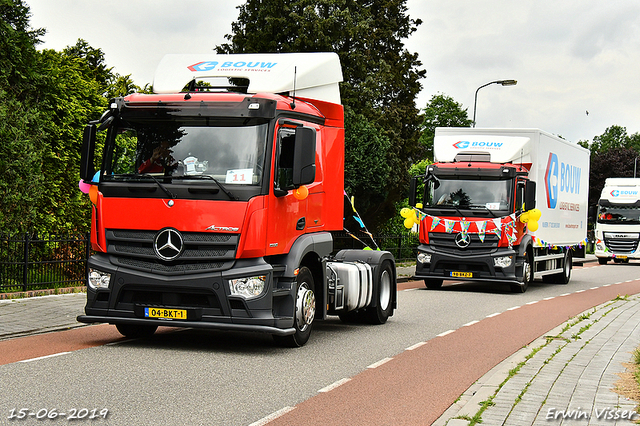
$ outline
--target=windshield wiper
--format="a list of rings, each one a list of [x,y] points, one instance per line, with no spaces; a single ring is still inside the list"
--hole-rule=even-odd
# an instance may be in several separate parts
[[[232,200],[236,201],[239,199],[234,195],[220,183],[217,179],[210,175],[182,175],[178,176],[172,176],[172,178],[177,179],[193,179],[202,180],[206,179],[214,181],[221,190]]]
[[[168,196],[171,199],[175,198],[175,195],[171,192],[158,180],[153,176],[149,174],[143,173],[144,174],[140,174],[137,176],[147,177],[151,178]]]
[[[125,173],[121,174],[113,174],[108,177],[131,178],[137,178],[141,177],[148,178],[152,179],[165,194],[171,199],[176,198],[176,196],[163,185],[158,179],[153,176],[149,174],[143,173],[138,174],[132,173]]]
[[[495,218],[498,217],[492,210],[483,205],[471,205],[471,204],[467,207],[472,208],[477,208],[485,210],[489,213]]]

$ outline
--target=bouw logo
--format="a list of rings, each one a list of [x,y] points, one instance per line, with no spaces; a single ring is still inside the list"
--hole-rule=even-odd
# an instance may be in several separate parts
[[[546,169],[544,181],[545,185],[545,189],[547,201],[547,207],[551,209],[555,209],[558,201],[559,164],[557,155],[553,153],[550,153]]]
[[[221,63],[214,61],[204,61],[186,67],[192,72],[209,71],[214,69],[219,66],[219,69],[228,68],[245,69],[249,70],[254,69],[272,69],[278,62],[245,61],[241,61],[235,62],[229,61]]]
[[[612,196],[614,197],[618,197],[620,195],[618,190],[613,190],[611,193]]]
[[[503,144],[502,142],[496,142],[474,141],[459,141],[455,143],[454,142],[453,147],[457,149],[478,148],[488,149],[492,149],[496,150],[501,148]]]

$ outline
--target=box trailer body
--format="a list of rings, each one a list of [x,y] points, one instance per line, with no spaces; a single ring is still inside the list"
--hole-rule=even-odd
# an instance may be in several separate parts
[[[612,259],[617,263],[622,262],[627,262],[631,259],[640,259],[640,253],[637,248],[640,241],[640,178],[607,178],[598,203],[595,232],[595,254],[601,265]]]
[[[566,248],[582,249],[586,241],[589,164],[589,150],[537,129],[437,128],[434,141],[434,164],[427,166],[427,174],[421,178],[425,183],[421,210],[419,255],[416,276],[424,279],[428,286],[438,287],[444,279],[461,278],[480,281],[500,281],[509,283],[514,291],[524,291],[533,278],[544,278],[550,281],[568,282],[570,276],[572,251]],[[540,218],[527,223],[528,213],[535,207]],[[413,187],[417,188],[420,178],[415,178]]]
[[[80,176],[91,185],[92,217],[91,242],[96,254],[89,259],[88,300],[81,322],[107,322],[116,325],[124,335],[150,335],[158,325],[266,332],[285,345],[299,346],[307,342],[313,321],[330,315],[357,316],[375,323],[384,323],[396,307],[395,261],[389,252],[356,250],[334,252],[333,233],[343,229],[344,179],[344,121],[338,83],[343,79],[338,58],[334,53],[197,55],[167,55],[159,65],[154,82],[154,94],[134,94],[111,100],[109,111],[86,127]],[[107,129],[99,166],[93,165],[98,131]],[[351,303],[355,292],[372,295],[365,302]]]

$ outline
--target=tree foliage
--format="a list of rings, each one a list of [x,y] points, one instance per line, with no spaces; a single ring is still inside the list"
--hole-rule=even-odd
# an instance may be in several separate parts
[[[44,33],[43,29],[32,30],[29,25],[30,11],[22,0],[0,0],[0,135],[0,227],[6,232],[80,231],[88,229],[90,209],[88,199],[78,189],[79,174],[78,167],[83,128],[88,121],[97,118],[106,106],[107,100],[103,95],[116,90],[111,86],[120,77],[105,65],[103,51],[91,47],[83,40],[59,52],[52,50],[37,51],[38,40]]]
[[[638,152],[631,148],[617,147],[607,151],[603,151],[592,155],[591,160],[589,182],[589,205],[596,205],[600,197],[606,179],[612,177],[634,177],[634,168],[636,159],[638,156]]]
[[[424,110],[424,117],[421,128],[420,142],[426,152],[428,158],[433,159],[433,146],[436,127],[470,127],[474,121],[469,119],[467,113],[467,109],[463,109],[462,105],[449,96],[442,94],[437,94],[432,96]]]
[[[376,194],[383,202],[369,206],[363,214],[380,222],[394,214],[393,206],[408,183],[406,172],[413,160],[422,156],[418,141],[420,120],[415,98],[421,89],[420,79],[424,77],[426,72],[418,68],[422,65],[417,56],[404,48],[404,40],[416,30],[421,21],[411,19],[407,14],[406,0],[370,0],[363,2],[352,0],[247,0],[239,9],[238,20],[232,24],[232,34],[227,36],[228,43],[216,47],[217,53],[298,52],[331,51],[339,55],[343,70],[344,82],[340,85],[343,104],[352,109],[356,115],[365,119],[390,141],[391,147],[385,157],[377,156],[377,164],[391,169],[384,191]],[[347,153],[353,164],[348,173],[362,173],[372,159],[356,157]],[[365,187],[352,188],[356,199],[368,197]],[[354,146],[354,141],[346,141],[348,149]],[[356,182],[356,177],[347,176],[347,181]]]

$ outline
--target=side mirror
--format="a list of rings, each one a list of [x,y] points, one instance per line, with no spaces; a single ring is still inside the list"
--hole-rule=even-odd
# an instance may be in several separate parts
[[[96,128],[95,124],[90,124],[85,127],[83,137],[83,143],[81,153],[80,176],[83,180],[88,182],[91,181],[95,173],[94,161],[94,157],[96,134]]]
[[[418,177],[412,177],[410,181],[409,198],[409,205],[413,207],[415,207],[417,203],[417,195],[418,181]]]
[[[525,188],[525,211],[526,211],[536,208],[536,182],[532,181],[527,181]]]
[[[589,207],[588,214],[588,218],[589,222],[594,223],[596,222],[597,214],[597,206],[595,205],[593,205]]]
[[[297,127],[295,131],[295,146],[293,162],[293,185],[297,187],[303,185],[313,183],[315,179],[316,166],[315,162],[316,154],[316,130],[309,127]]]

